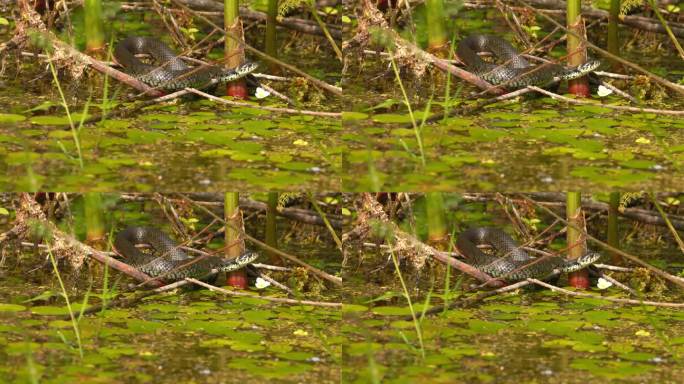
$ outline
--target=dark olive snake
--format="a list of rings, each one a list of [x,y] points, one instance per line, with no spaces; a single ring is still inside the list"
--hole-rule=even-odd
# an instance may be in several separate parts
[[[186,253],[167,235],[159,229],[148,227],[128,227],[117,234],[114,243],[115,250],[124,257],[125,263],[152,277],[160,277],[161,281],[169,282],[181,280],[187,277],[203,279],[212,274],[213,270],[226,272],[236,270],[241,268],[257,259],[259,254],[255,252],[248,251],[234,259],[228,260],[215,256],[204,257],[196,262]],[[146,254],[135,246],[144,244],[151,246],[154,251]]]
[[[556,273],[577,271],[597,261],[602,256],[596,252],[590,252],[575,260],[570,260],[557,256],[546,256],[538,258],[532,257],[524,250],[505,232],[497,228],[481,227],[468,229],[459,235],[457,242],[457,247],[466,258],[465,262],[492,277],[499,278],[508,282],[514,282],[529,278],[544,279]],[[478,245],[489,245],[495,249],[494,254],[487,254],[478,248]]]
[[[114,57],[119,64],[124,67],[124,71],[149,86],[171,92],[190,87],[200,89],[204,89],[219,83],[230,82],[247,76],[259,66],[255,63],[249,62],[234,69],[226,69],[220,66],[208,65],[193,68],[189,66],[172,50],[166,44],[155,38],[147,37],[131,36],[119,42],[113,52]],[[152,57],[154,64],[146,64],[136,57],[137,54],[147,54]]]
[[[561,80],[568,80],[578,78],[588,74],[598,68],[601,63],[597,60],[591,60],[575,68],[567,67],[563,65],[546,63],[534,67],[507,41],[501,37],[481,34],[472,34],[460,41],[457,50],[457,54],[461,61],[477,76],[494,85],[501,85],[507,88],[521,88],[531,85],[544,87]],[[481,52],[491,52],[501,64],[483,61],[477,54]]]

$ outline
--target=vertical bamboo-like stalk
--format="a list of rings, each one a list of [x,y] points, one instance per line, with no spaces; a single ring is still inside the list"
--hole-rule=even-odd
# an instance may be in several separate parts
[[[575,32],[578,36],[585,36],[584,22],[581,16],[581,0],[567,0],[567,28],[571,31]],[[580,65],[586,61],[586,49],[582,44],[580,39],[575,35],[568,33],[567,38],[568,65],[573,66]],[[568,81],[568,91],[572,94],[583,97],[590,97],[590,92],[589,85],[586,77],[581,78]]]
[[[428,33],[428,50],[433,53],[439,55],[446,52],[447,42],[447,37],[444,19],[444,7],[443,0],[426,0],[425,7],[426,5],[426,14]]]
[[[568,192],[566,198],[566,217],[569,224],[567,230],[568,259],[577,259],[585,253],[586,245],[586,241],[583,237],[580,228],[584,228],[584,224],[581,209],[581,192]],[[576,288],[589,288],[589,283],[588,274],[586,270],[580,270],[569,274],[568,279],[570,285]]]
[[[102,197],[100,193],[92,192],[83,194],[84,204],[84,212],[86,227],[86,238],[89,243],[97,242],[105,238],[105,233],[104,218],[102,204]]]
[[[619,13],[620,7],[620,0],[610,0],[610,7],[608,19],[607,36],[607,50],[614,55],[619,56],[618,22]],[[614,65],[618,65],[615,62]]]
[[[244,250],[244,244],[239,229],[243,228],[242,213],[239,207],[239,193],[235,192],[227,192],[224,196],[224,220],[226,221],[225,234],[225,241],[226,247],[225,252],[225,256],[230,259],[240,256]],[[228,273],[227,284],[231,286],[243,289],[247,289],[247,278],[244,270],[233,271]]]
[[[444,212],[444,202],[442,193],[438,192],[431,192],[425,194],[426,202],[426,211],[428,226],[428,242],[444,250],[447,238],[446,222]]]
[[[268,192],[268,201],[267,206],[266,219],[265,242],[272,247],[277,248],[277,228],[276,221],[278,197],[278,192]],[[269,252],[271,263],[280,264],[282,263],[279,257],[275,254]]]
[[[278,11],[278,0],[268,0],[267,9],[267,14],[265,36],[265,53],[273,57],[277,57],[277,46],[276,23],[276,19]],[[279,67],[273,63],[270,62],[269,64],[271,72],[279,70]]]
[[[102,8],[100,0],[84,0],[83,6],[84,6],[85,29],[86,37],[86,50],[91,53],[103,50],[105,43],[104,28],[102,14]]]
[[[242,24],[239,15],[239,0],[224,0],[224,28],[227,33],[225,41],[225,53],[226,63],[229,68],[236,68],[242,63],[244,54],[239,43],[243,40],[243,33]],[[241,79],[227,84],[227,95],[242,99],[247,98],[247,89],[245,80]]]
[[[607,243],[615,248],[619,248],[618,223],[618,210],[620,198],[620,192],[611,192],[609,196],[608,226],[607,229]],[[622,258],[619,254],[611,253],[611,260],[613,264],[622,264]]]

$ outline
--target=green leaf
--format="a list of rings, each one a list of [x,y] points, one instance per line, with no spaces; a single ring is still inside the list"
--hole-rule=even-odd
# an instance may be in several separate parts
[[[0,303],[0,312],[15,312],[22,311],[26,309],[26,307],[21,305],[15,304],[10,304]]]

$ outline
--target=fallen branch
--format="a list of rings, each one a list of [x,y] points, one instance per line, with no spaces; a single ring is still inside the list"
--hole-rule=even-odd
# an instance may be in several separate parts
[[[249,294],[244,292],[230,291],[198,280],[193,278],[185,278],[185,281],[204,287],[212,291],[223,293],[230,296],[247,297],[259,299],[274,302],[291,304],[308,305],[324,307],[341,308],[343,303],[328,302],[324,302],[283,298],[279,298],[264,296]]]
[[[322,117],[341,118],[342,114],[339,112],[323,112],[293,109],[289,108],[285,108],[269,107],[228,100],[211,95],[193,88],[185,88],[185,91],[199,95],[213,101],[223,104],[233,106],[246,107],[258,109],[275,112],[295,114],[317,116]]]
[[[189,284],[190,283],[184,280],[180,280],[170,284],[164,285],[154,289],[135,293],[132,297],[124,298],[120,298],[94,305],[91,306],[82,311],[83,315],[90,314],[114,307],[126,308],[134,305],[143,299],[147,297],[172,290]],[[62,317],[63,320],[70,320],[70,314]]]
[[[618,23],[642,30],[666,34],[667,32],[666,28],[656,20],[646,17],[630,15],[626,15],[617,19]],[[564,16],[567,9],[566,2],[561,0],[527,0],[531,4],[546,7],[548,11],[544,9],[538,10],[541,12],[556,11],[559,15]],[[582,7],[581,12],[584,17],[596,19],[609,19],[609,12],[589,7]],[[670,27],[673,33],[679,37],[684,37],[684,25],[675,23],[671,23]]]
[[[684,116],[684,110],[665,110],[657,109],[615,105],[605,104],[599,104],[592,102],[576,99],[569,98],[546,90],[538,87],[529,85],[527,88],[551,97],[551,98],[573,104],[598,106],[611,109],[644,113],[644,112],[653,113],[664,115]]]
[[[180,197],[196,206],[222,223],[229,226],[240,233],[246,239],[263,249],[278,255],[309,270],[314,274],[337,285],[342,285],[342,278],[335,276],[329,274],[302,261],[295,257],[269,245],[243,232],[242,229],[237,227],[226,221],[207,208],[184,195],[180,193],[177,193]]]
[[[240,36],[235,36],[205,17],[192,10],[180,2],[182,0],[172,0],[172,2],[194,15],[222,33],[227,37],[233,39],[238,43],[240,47],[245,49],[259,57],[275,64],[292,72],[296,73],[305,78],[314,85],[322,89],[338,96],[342,96],[342,91],[341,87],[337,87],[329,84],[293,66],[264,53],[241,40]]]
[[[435,314],[459,307],[463,308],[470,306],[487,298],[508,292],[513,291],[528,285],[532,283],[523,280],[514,284],[508,285],[494,290],[481,292],[471,297],[456,301],[447,305],[440,305],[432,307],[424,312],[424,315],[431,315]],[[413,316],[407,316],[401,320],[409,321],[413,321]]]
[[[325,36],[324,31],[319,27],[315,21],[292,17],[276,18],[276,24],[286,28],[305,33]],[[210,0],[178,0],[195,11],[213,11],[217,17],[223,17],[224,6],[222,2]],[[241,18],[262,22],[266,22],[267,17],[266,13],[252,10],[245,7],[240,7],[239,12]],[[326,27],[334,38],[338,40],[342,38],[342,31],[337,25],[326,24]]]
[[[483,283],[483,285],[493,287],[502,287],[504,283],[453,257],[454,253],[440,251],[422,242],[418,239],[402,230],[392,221],[386,215],[379,202],[369,193],[363,193],[361,198],[362,206],[358,211],[364,210],[358,216],[356,232],[364,233],[368,233],[370,229],[368,221],[373,220],[381,222],[387,229],[386,232],[390,234],[391,238],[387,239],[391,244],[390,252],[397,253],[401,258],[410,260],[416,269],[421,268],[426,258],[431,257],[443,263],[448,264],[460,271],[473,277]],[[349,239],[349,232],[347,236],[342,239]]]
[[[667,224],[663,218],[654,212],[649,210],[638,208],[626,208],[618,213],[620,216],[644,223],[654,225],[666,226]],[[565,207],[565,198],[563,194],[550,192],[538,192],[528,194],[540,204]],[[586,209],[605,212],[608,212],[609,206],[607,203],[599,202],[588,199],[582,199],[582,207]],[[680,216],[670,216],[669,219],[674,228],[684,231],[684,219]]]
[[[40,208],[39,204],[27,193],[22,193],[20,197],[20,206],[17,210],[17,217],[16,221],[18,225],[22,225],[29,220],[36,220],[47,229],[51,237],[49,241],[50,250],[59,256],[63,256],[68,252],[73,252],[78,255],[90,257],[123,273],[139,281],[145,282],[150,281],[149,286],[158,287],[163,285],[156,281],[151,281],[149,276],[126,264],[109,256],[108,253],[97,250],[81,242],[69,235],[61,231],[55,224],[48,220]],[[29,229],[27,225],[22,232],[27,235]]]
[[[570,296],[591,298],[596,299],[620,303],[640,305],[648,305],[661,307],[680,308],[684,308],[684,303],[658,302],[641,300],[616,298],[597,295],[590,294],[582,292],[572,291],[567,290],[544,282],[533,278],[528,278],[526,281],[552,290],[553,291],[565,294]]]
[[[522,194],[520,194],[521,198],[536,206],[537,206],[547,213],[566,225],[574,228],[587,238],[600,246],[610,252],[618,254],[627,259],[650,270],[657,275],[666,279],[679,286],[680,288],[684,288],[684,279],[672,275],[643,261],[636,257],[610,245],[600,240],[589,234],[582,228],[573,223],[569,223],[568,221],[557,214],[550,209]]]
[[[593,50],[610,59],[618,62],[646,75],[658,83],[680,94],[684,94],[684,86],[680,86],[652,73],[638,65],[631,62],[609,52],[588,41],[587,39],[564,26],[551,17],[536,9],[523,0],[514,0],[523,5],[529,10],[537,14],[557,27],[572,35],[588,47],[592,48]]]

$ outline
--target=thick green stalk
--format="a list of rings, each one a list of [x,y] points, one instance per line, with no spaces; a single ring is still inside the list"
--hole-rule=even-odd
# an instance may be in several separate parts
[[[608,20],[607,35],[607,50],[614,55],[619,56],[618,22],[620,6],[620,0],[611,0]]]
[[[611,192],[609,196],[609,205],[607,229],[607,243],[615,248],[619,248],[618,223],[618,217],[619,213],[618,210],[620,199],[620,192]],[[611,259],[613,264],[622,264],[622,260],[621,256],[615,253],[611,253]]]
[[[437,245],[444,245],[447,235],[446,222],[444,212],[444,202],[442,193],[438,192],[431,192],[425,194],[426,204],[426,211],[428,227],[428,239],[429,243]]]
[[[224,27],[226,31],[234,34],[234,36],[242,36],[239,29],[239,4],[237,0],[225,0],[224,5]],[[225,38],[225,52],[227,63],[230,67],[237,67],[240,63],[240,57],[236,53],[239,48],[239,44],[237,40],[232,38]]]
[[[579,36],[584,36],[584,25],[581,16],[581,0],[567,0],[567,29],[574,32],[578,35],[570,33],[567,36],[568,65],[572,66],[577,66],[586,62],[586,50],[582,46]],[[577,96],[587,97],[591,94],[586,77],[581,78],[568,81],[568,92]]]
[[[569,224],[567,228],[567,244],[569,248],[567,253],[569,259],[576,259],[584,254],[586,247],[586,240],[582,238],[582,233],[578,228],[584,228],[583,218],[581,212],[581,192],[568,192],[566,199],[566,216]],[[587,272],[585,270],[569,273],[569,281],[570,285],[576,288],[588,288],[589,284]]]
[[[277,57],[277,48],[276,25],[276,19],[278,11],[278,0],[268,0],[267,9],[267,14],[265,36],[265,53],[273,57]],[[270,66],[277,67],[274,63],[269,63]]]
[[[86,41],[86,49],[90,52],[102,50],[105,44],[104,27],[102,13],[102,8],[100,0],[84,0],[83,7],[84,5],[84,10]]]
[[[224,28],[228,35],[239,37],[242,41],[243,34],[242,25],[239,16],[239,0],[224,0]],[[240,47],[239,41],[233,38],[226,37],[225,42],[225,63],[230,68],[236,68],[244,61],[244,54]],[[247,98],[248,94],[245,80],[241,79],[227,84],[227,95],[232,96],[236,98],[243,99]]]
[[[102,204],[102,197],[100,193],[94,192],[88,192],[83,195],[84,203],[84,212],[86,227],[86,237],[88,242],[96,242],[101,240],[104,238],[105,232],[104,218]]]
[[[278,192],[268,192],[268,199],[266,217],[265,243],[272,247],[277,248],[277,230],[276,221],[278,198]],[[279,265],[281,259],[276,255],[271,252],[269,252],[270,257],[272,262],[276,260]]]
[[[227,247],[225,253],[225,255],[229,258],[240,256],[242,252],[242,248],[238,243],[240,240],[240,234],[237,228],[242,228],[242,220],[241,213],[239,209],[239,193],[235,192],[226,192],[224,198],[224,218],[226,222],[233,225],[226,225],[225,230],[225,242]],[[236,244],[238,245],[228,246],[232,244]]]
[[[226,248],[224,252],[227,258],[231,259],[240,256],[243,252],[245,247],[239,229],[243,228],[242,215],[239,206],[239,193],[235,192],[226,192],[224,198],[224,207],[225,233],[225,240]],[[227,280],[227,284],[234,287],[243,289],[247,289],[247,277],[244,270],[236,270],[228,273]]]
[[[444,7],[443,0],[426,0],[425,7],[426,5],[426,14],[428,33],[428,51],[435,53],[443,52],[447,45],[447,37],[444,19]]]

